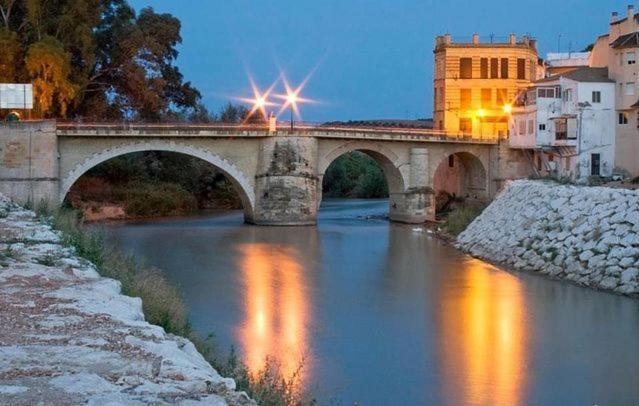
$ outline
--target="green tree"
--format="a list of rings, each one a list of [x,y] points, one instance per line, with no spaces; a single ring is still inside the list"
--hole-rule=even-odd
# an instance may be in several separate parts
[[[36,99],[41,102],[44,114],[50,116],[66,113],[71,117],[85,117],[98,120],[121,119],[156,121],[176,118],[206,120],[208,115],[201,107],[201,95],[183,76],[175,64],[178,55],[177,48],[181,41],[179,20],[169,14],[158,14],[148,7],[136,13],[125,0],[0,0],[0,77],[4,80],[10,79],[24,81],[39,78]],[[62,80],[44,77],[54,73],[64,76]],[[39,61],[48,60],[45,66],[35,62],[36,56]]]
[[[3,50],[0,53],[0,82],[7,83],[12,83],[16,81],[17,77],[17,69],[20,65],[20,57],[22,53],[21,46],[16,33],[12,31],[7,27],[0,27],[0,50]]]
[[[28,49],[25,61],[27,70],[33,82],[36,110],[46,118],[55,114],[66,118],[67,108],[76,93],[76,86],[69,81],[70,67],[70,59],[58,41],[50,37],[45,37],[40,41],[33,44]]]

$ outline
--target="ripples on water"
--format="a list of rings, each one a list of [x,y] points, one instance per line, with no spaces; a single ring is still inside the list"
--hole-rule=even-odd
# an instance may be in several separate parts
[[[293,373],[304,358],[304,383],[320,400],[337,399],[345,405],[357,401],[364,405],[393,404],[635,404],[639,402],[639,302],[527,274],[512,274],[465,256],[414,227],[391,224],[377,217],[386,213],[386,201],[327,201],[323,204],[319,227],[265,228],[243,225],[241,212],[188,218],[122,223],[110,226],[111,237],[126,250],[165,271],[183,290],[195,328],[205,334],[214,332],[222,346],[236,346],[252,370],[262,367],[266,356],[276,356],[286,374]]]

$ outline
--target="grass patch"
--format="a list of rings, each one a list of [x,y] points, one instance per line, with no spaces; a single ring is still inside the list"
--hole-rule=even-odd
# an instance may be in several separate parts
[[[260,371],[251,373],[232,348],[227,356],[217,349],[212,335],[204,339],[192,329],[188,319],[187,309],[179,290],[160,270],[140,265],[133,257],[126,255],[116,248],[106,244],[104,230],[95,227],[89,228],[84,227],[81,213],[70,208],[52,209],[45,203],[41,203],[36,208],[37,213],[43,220],[62,233],[64,243],[75,248],[77,255],[86,259],[93,263],[101,275],[120,281],[125,295],[142,298],[144,315],[148,322],[163,327],[167,332],[190,339],[205,358],[222,376],[233,378],[236,382],[238,390],[244,391],[260,405],[275,406],[295,406],[316,403],[300,391],[300,372],[303,367],[302,362],[295,374],[286,378],[281,371],[277,362],[268,358]],[[11,257],[4,252],[4,257]]]
[[[456,236],[463,232],[473,220],[481,214],[485,208],[485,205],[477,203],[472,204],[466,203],[462,203],[451,210],[448,214],[443,228],[451,235]]]

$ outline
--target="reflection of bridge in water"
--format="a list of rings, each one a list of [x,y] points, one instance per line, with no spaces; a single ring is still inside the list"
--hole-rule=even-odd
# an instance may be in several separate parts
[[[169,151],[193,156],[208,162],[224,173],[234,185],[243,202],[245,217],[248,222],[267,225],[303,225],[315,223],[321,196],[322,179],[330,164],[341,155],[353,151],[361,151],[372,157],[384,171],[390,190],[390,216],[392,220],[414,223],[422,222],[434,215],[434,193],[441,189],[457,195],[487,198],[492,197],[507,173],[513,171],[506,165],[513,162],[510,151],[494,139],[477,139],[428,129],[316,126],[301,125],[292,130],[269,131],[261,126],[199,125],[168,125],[66,124],[49,121],[0,125],[0,145],[2,152],[0,191],[19,201],[63,201],[71,186],[91,168],[114,157],[141,151]]]

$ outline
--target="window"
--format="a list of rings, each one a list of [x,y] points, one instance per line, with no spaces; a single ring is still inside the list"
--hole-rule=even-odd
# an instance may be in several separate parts
[[[491,58],[491,60],[490,75],[491,79],[496,79],[498,78],[499,70],[499,62],[498,58]]]
[[[508,93],[507,89],[497,89],[497,106],[501,106],[505,105],[508,101]]]
[[[460,58],[460,78],[463,79],[472,79],[472,58]]]
[[[518,130],[519,135],[525,135],[526,131],[526,121],[524,120],[520,120],[518,124],[519,124],[519,132]]]
[[[534,134],[534,120],[528,120],[528,134]]]
[[[592,94],[592,102],[595,103],[601,103],[601,92],[599,91],[593,91]]]
[[[464,133],[468,133],[472,132],[472,122],[470,118],[460,118],[459,124],[460,130],[460,132]]]
[[[526,79],[525,75],[526,69],[526,60],[522,58],[518,58],[517,61],[517,79],[521,80],[525,80]]]
[[[545,131],[546,129],[546,124],[539,124],[539,130],[541,131]]]
[[[625,53],[626,63],[629,65],[634,65],[636,62],[636,55],[634,51],[630,51],[632,52],[627,52]]]
[[[480,77],[483,79],[488,79],[488,67],[489,63],[488,62],[488,58],[481,58],[480,63]]]
[[[460,89],[460,105],[461,109],[470,109],[471,107],[471,98],[472,92],[471,94],[471,89]]]
[[[563,95],[563,100],[566,102],[572,101],[573,98],[572,93],[572,89],[565,89]]]
[[[492,107],[492,89],[481,89],[481,106],[484,108],[488,108]]]
[[[635,93],[635,83],[633,82],[627,82],[625,85],[625,95],[634,95]]]
[[[555,97],[559,99],[560,97],[561,99],[562,91],[561,86],[555,86],[554,90],[555,94]]]
[[[538,98],[555,98],[555,88],[539,88],[538,91]]]
[[[555,136],[556,140],[566,140],[568,139],[567,126],[567,120],[565,119],[555,120]]]
[[[591,176],[600,176],[601,162],[601,157],[599,153],[594,153],[592,154],[591,155]]]
[[[448,162],[449,167],[452,168],[454,167],[455,159],[454,160],[454,155],[449,155]]]
[[[618,123],[621,125],[627,125],[628,123],[628,117],[626,113],[622,112],[620,112],[618,116]]]
[[[508,62],[508,58],[502,58],[501,61],[501,78],[504,79],[508,79],[509,75],[509,69]]]

